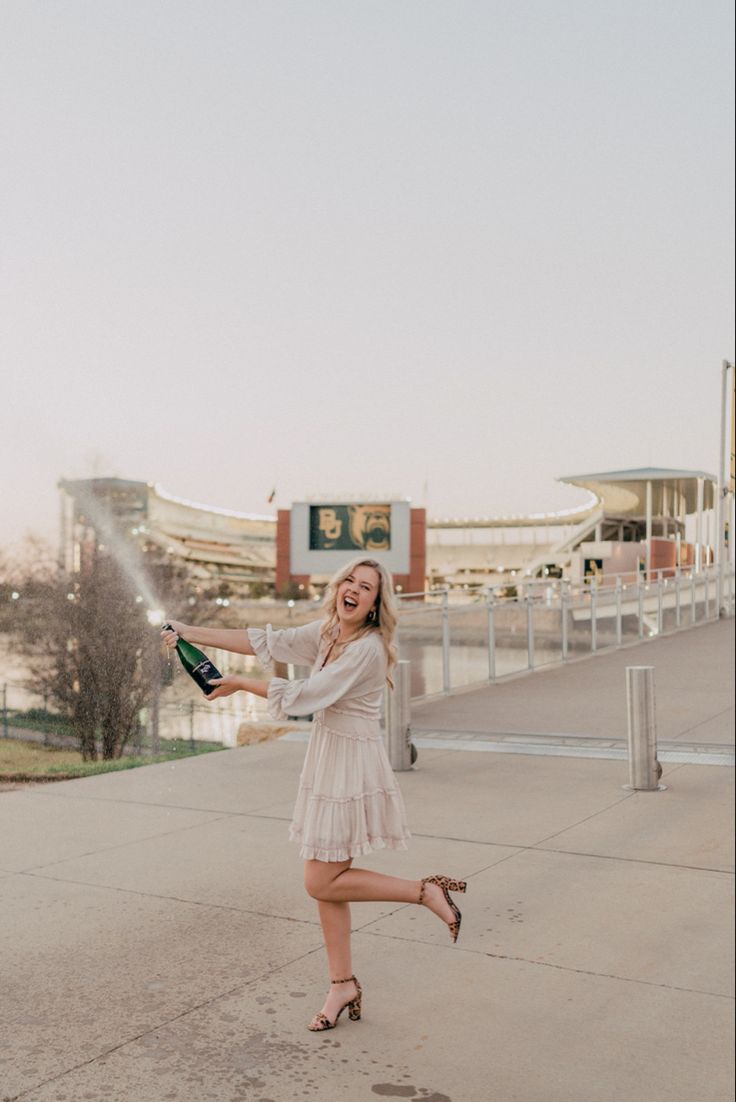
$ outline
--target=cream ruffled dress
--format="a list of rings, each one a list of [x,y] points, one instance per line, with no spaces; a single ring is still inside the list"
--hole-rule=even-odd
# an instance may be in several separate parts
[[[346,646],[339,657],[323,667],[328,649],[320,635],[323,621],[281,630],[248,628],[248,636],[261,665],[268,667],[275,661],[311,667],[308,679],[289,681],[275,676],[269,683],[268,710],[274,719],[313,714],[314,720],[301,776],[289,838],[300,844],[302,858],[331,862],[344,861],[382,848],[405,849],[409,835],[403,801],[386,753],[380,725],[380,711],[386,676],[386,655],[380,635],[370,632]]]

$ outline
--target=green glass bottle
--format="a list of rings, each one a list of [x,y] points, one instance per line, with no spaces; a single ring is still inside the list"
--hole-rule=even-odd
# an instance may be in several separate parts
[[[195,646],[179,637],[176,644],[177,653],[185,670],[192,678],[205,695],[210,695],[216,687],[208,684],[209,680],[222,677],[221,674],[206,655]],[[169,623],[163,625],[164,629],[173,630]]]

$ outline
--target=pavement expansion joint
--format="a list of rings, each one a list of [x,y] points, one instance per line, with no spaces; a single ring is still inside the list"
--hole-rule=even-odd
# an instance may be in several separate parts
[[[245,817],[259,815],[276,801],[272,800],[262,808],[257,808],[244,811],[210,807],[201,807],[132,799],[111,798],[107,796],[90,795],[78,792],[69,793],[55,790],[53,796],[73,801],[78,800],[83,800],[102,803],[108,805],[136,806],[157,809],[167,811],[186,811],[212,815],[213,819],[207,821],[215,821],[232,817]],[[288,817],[272,816],[277,819],[282,818],[289,822]],[[192,824],[196,826],[202,824]]]
[[[612,854],[598,853],[555,848],[540,842],[534,846],[525,848],[539,852],[554,853],[565,856],[588,858],[605,861],[613,861],[662,868],[717,874],[733,879],[735,872],[733,867],[729,868],[695,865],[679,862],[648,859]]]
[[[30,870],[21,870],[9,875],[29,876],[33,878],[61,884],[71,884],[81,887],[87,887],[102,891],[116,892],[137,897],[154,899],[196,907],[201,907],[255,917],[294,923],[307,926],[319,926],[319,919],[305,919],[286,914],[263,912],[249,908],[239,907],[231,904],[181,897],[119,886],[53,876],[32,869]],[[42,868],[53,868],[53,866],[45,866]]]
[[[222,813],[201,822],[173,828],[162,832],[153,833],[142,838],[130,839],[117,843],[103,844],[99,848],[75,854],[73,859],[76,860],[115,852],[115,851],[137,845],[143,842],[148,843],[175,835],[179,835],[188,831],[195,830],[230,817],[230,813]],[[30,874],[52,867],[72,858],[57,859],[42,865],[36,865],[20,871]]]
[[[678,991],[689,994],[702,995],[732,1001],[732,995],[695,988],[690,988],[627,976],[576,967],[539,959],[493,952],[483,949],[470,948],[456,944],[439,945],[422,937],[411,937],[374,930],[363,930],[368,936],[397,941],[431,946],[436,949],[443,949],[450,952],[514,963],[526,964],[535,967],[554,969],[565,973],[581,975],[639,986],[653,987],[671,991]]]
[[[569,831],[592,821],[602,815],[619,806],[634,795],[633,791],[619,796],[614,800],[604,806],[597,809],[590,814],[577,821],[571,823],[556,831],[535,843],[535,847],[540,846]]]
[[[642,979],[565,965],[539,959],[494,953],[484,950],[479,953],[493,959],[504,960],[559,970],[563,972],[589,976],[624,983],[657,988],[669,991],[677,991],[688,994],[702,995],[724,1000],[733,1001],[732,996],[721,992],[717,992]]]
[[[483,734],[476,732],[459,732],[427,731],[412,739],[417,749],[452,751],[488,752],[522,755],[556,757],[594,758],[610,760],[627,760],[629,756],[627,741],[594,736],[552,735],[546,736],[502,734]],[[662,763],[723,765],[733,767],[736,763],[734,747],[727,744],[693,744],[659,741],[658,746],[658,758]]]
[[[714,866],[692,865],[680,862],[672,862],[612,854],[560,849],[551,846],[546,843],[564,833],[577,824],[572,824],[554,833],[547,839],[541,839],[533,844],[498,841],[492,839],[464,838],[415,832],[412,837],[433,840],[454,842],[479,846],[488,846],[514,850],[490,865],[469,875],[468,880],[482,872],[491,871],[522,853],[531,852],[556,853],[565,856],[574,856],[606,861],[617,861],[637,865],[667,868],[675,868],[692,871],[716,873],[734,877],[734,868],[725,869]],[[594,816],[619,805],[620,801],[594,813]],[[633,798],[640,794],[635,792],[629,792],[621,800]]]

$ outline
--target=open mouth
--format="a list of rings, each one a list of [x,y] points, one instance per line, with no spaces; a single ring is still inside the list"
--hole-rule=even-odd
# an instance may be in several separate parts
[[[343,605],[348,611],[352,611],[357,608],[357,602],[353,601],[350,597],[344,597],[343,600]]]

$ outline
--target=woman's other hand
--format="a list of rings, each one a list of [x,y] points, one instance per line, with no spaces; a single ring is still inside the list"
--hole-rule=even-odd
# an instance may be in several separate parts
[[[209,679],[208,684],[216,687],[213,691],[207,695],[207,700],[211,701],[217,699],[229,696],[243,689],[242,679],[236,675],[227,675],[220,678]]]

